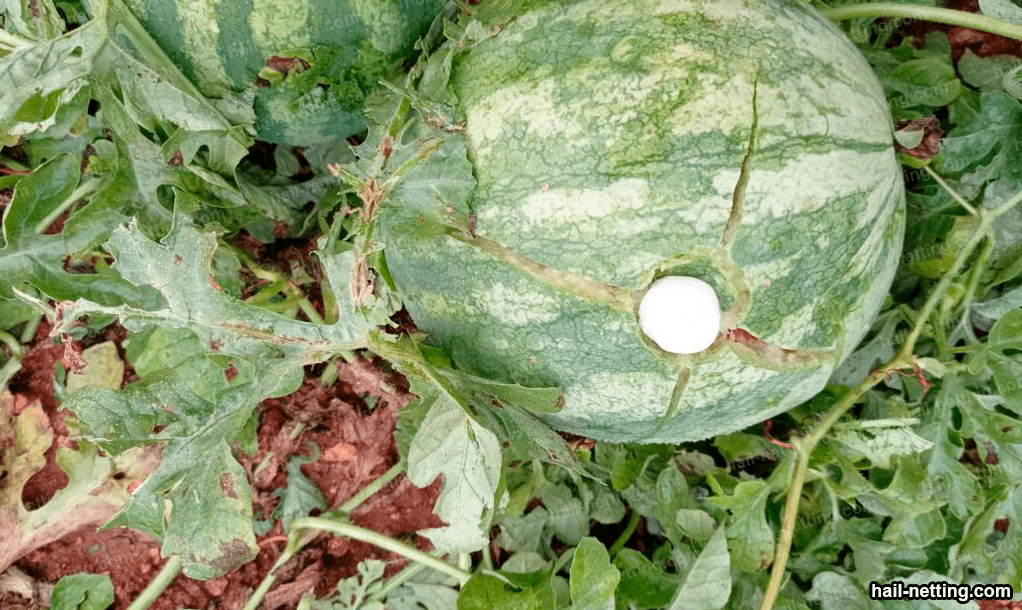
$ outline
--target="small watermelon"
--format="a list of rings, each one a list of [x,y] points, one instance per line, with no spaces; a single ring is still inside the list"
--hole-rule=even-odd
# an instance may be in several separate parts
[[[364,128],[363,106],[365,97],[407,57],[415,43],[439,13],[444,0],[278,0],[274,1],[232,0],[125,0],[126,4],[159,45],[205,95],[214,98],[254,89],[255,128],[259,139],[297,146],[343,139]]]
[[[734,431],[785,411],[816,394],[864,335],[886,295],[898,263],[904,229],[904,186],[893,148],[891,117],[878,79],[850,41],[818,12],[798,0],[543,0],[517,3],[482,2],[476,23],[462,26],[479,41],[434,53],[426,76],[449,75],[446,88],[433,88],[435,101],[455,108],[475,180],[469,225],[410,237],[395,213],[379,212],[388,270],[415,323],[464,370],[499,381],[563,388],[564,410],[543,417],[554,427],[603,440],[635,442],[683,442]]]

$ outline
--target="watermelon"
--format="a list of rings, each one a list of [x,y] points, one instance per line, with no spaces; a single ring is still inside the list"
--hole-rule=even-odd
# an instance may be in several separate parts
[[[256,136],[265,141],[295,145],[306,145],[342,139],[364,129],[363,105],[366,96],[408,56],[414,44],[440,12],[444,0],[331,0],[323,3],[313,0],[242,1],[218,0],[124,0],[128,7],[171,59],[206,97],[221,98],[234,93],[253,92]]]
[[[606,441],[670,443],[697,440],[747,427],[795,406],[819,392],[867,331],[893,280],[904,233],[904,186],[892,144],[891,117],[879,81],[849,40],[817,11],[797,0],[543,0],[517,3],[483,3],[479,23],[463,25],[465,38],[431,57],[421,94],[453,109],[455,126],[445,133],[462,133],[475,184],[470,198],[471,222],[413,236],[395,207],[379,211],[388,272],[417,326],[463,370],[498,381],[563,389],[564,409],[541,417],[556,428]],[[694,354],[666,351],[641,329],[638,309],[651,285],[669,275],[684,278],[681,294],[714,293],[718,316],[705,318],[679,305],[673,316],[680,325],[717,324]]]

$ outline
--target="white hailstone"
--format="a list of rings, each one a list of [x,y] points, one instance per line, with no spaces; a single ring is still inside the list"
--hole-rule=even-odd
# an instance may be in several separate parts
[[[679,354],[690,354],[699,352],[710,346],[717,337],[721,320],[721,313],[718,298],[713,288],[706,282],[697,278],[685,276],[666,276],[654,282],[640,301],[638,315],[641,330],[664,351]]]

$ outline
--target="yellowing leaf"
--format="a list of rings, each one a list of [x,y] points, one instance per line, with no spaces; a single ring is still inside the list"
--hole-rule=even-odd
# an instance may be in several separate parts
[[[90,347],[82,352],[82,357],[86,363],[84,369],[80,374],[73,371],[68,373],[66,387],[69,392],[82,387],[93,386],[115,389],[120,388],[124,372],[124,364],[118,356],[116,344],[110,340]]]
[[[118,460],[98,454],[95,446],[80,440],[78,451],[67,448],[59,449],[56,456],[57,463],[69,477],[68,485],[57,491],[45,505],[28,511],[21,502],[22,490],[29,478],[46,464],[45,453],[53,442],[53,434],[47,417],[38,401],[25,405],[19,405],[16,398],[5,389],[0,395],[0,448],[0,465],[5,475],[0,484],[0,572],[27,552],[56,540],[84,526],[98,526],[120,508],[128,497],[127,487],[148,475],[156,464],[151,454],[139,451],[127,454]],[[116,471],[126,475],[116,480],[111,477]]]

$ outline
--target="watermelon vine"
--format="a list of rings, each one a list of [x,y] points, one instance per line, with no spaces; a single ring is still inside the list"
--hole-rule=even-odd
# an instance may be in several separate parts
[[[168,603],[179,576],[225,586],[249,610],[282,600],[303,610],[558,609],[900,608],[907,602],[877,596],[871,585],[943,583],[959,592],[1022,582],[1022,312],[1022,57],[988,53],[1011,46],[993,37],[966,48],[961,27],[1022,40],[1022,11],[1008,1],[984,0],[979,15],[919,4],[727,0],[682,2],[566,0],[263,2],[130,0],[26,1],[0,5],[0,529],[0,605],[44,546],[79,528],[123,526],[157,541],[164,562],[144,590],[126,599],[116,575],[68,574],[38,606],[143,608]],[[380,462],[361,462],[366,443],[317,444],[316,418],[339,408],[370,412],[404,402]],[[435,496],[431,522],[389,536],[365,526],[364,508],[398,489]],[[294,565],[338,561],[323,533],[379,547],[339,580],[291,580]],[[358,408],[297,404],[301,388],[343,388],[358,366],[376,373],[379,393],[358,397]],[[308,472],[330,462],[381,475],[349,497],[314,483]],[[267,448],[260,418],[272,400],[289,401],[295,425]],[[70,481],[43,501],[26,501],[43,468]],[[254,565],[271,566],[249,586],[239,579]]]

